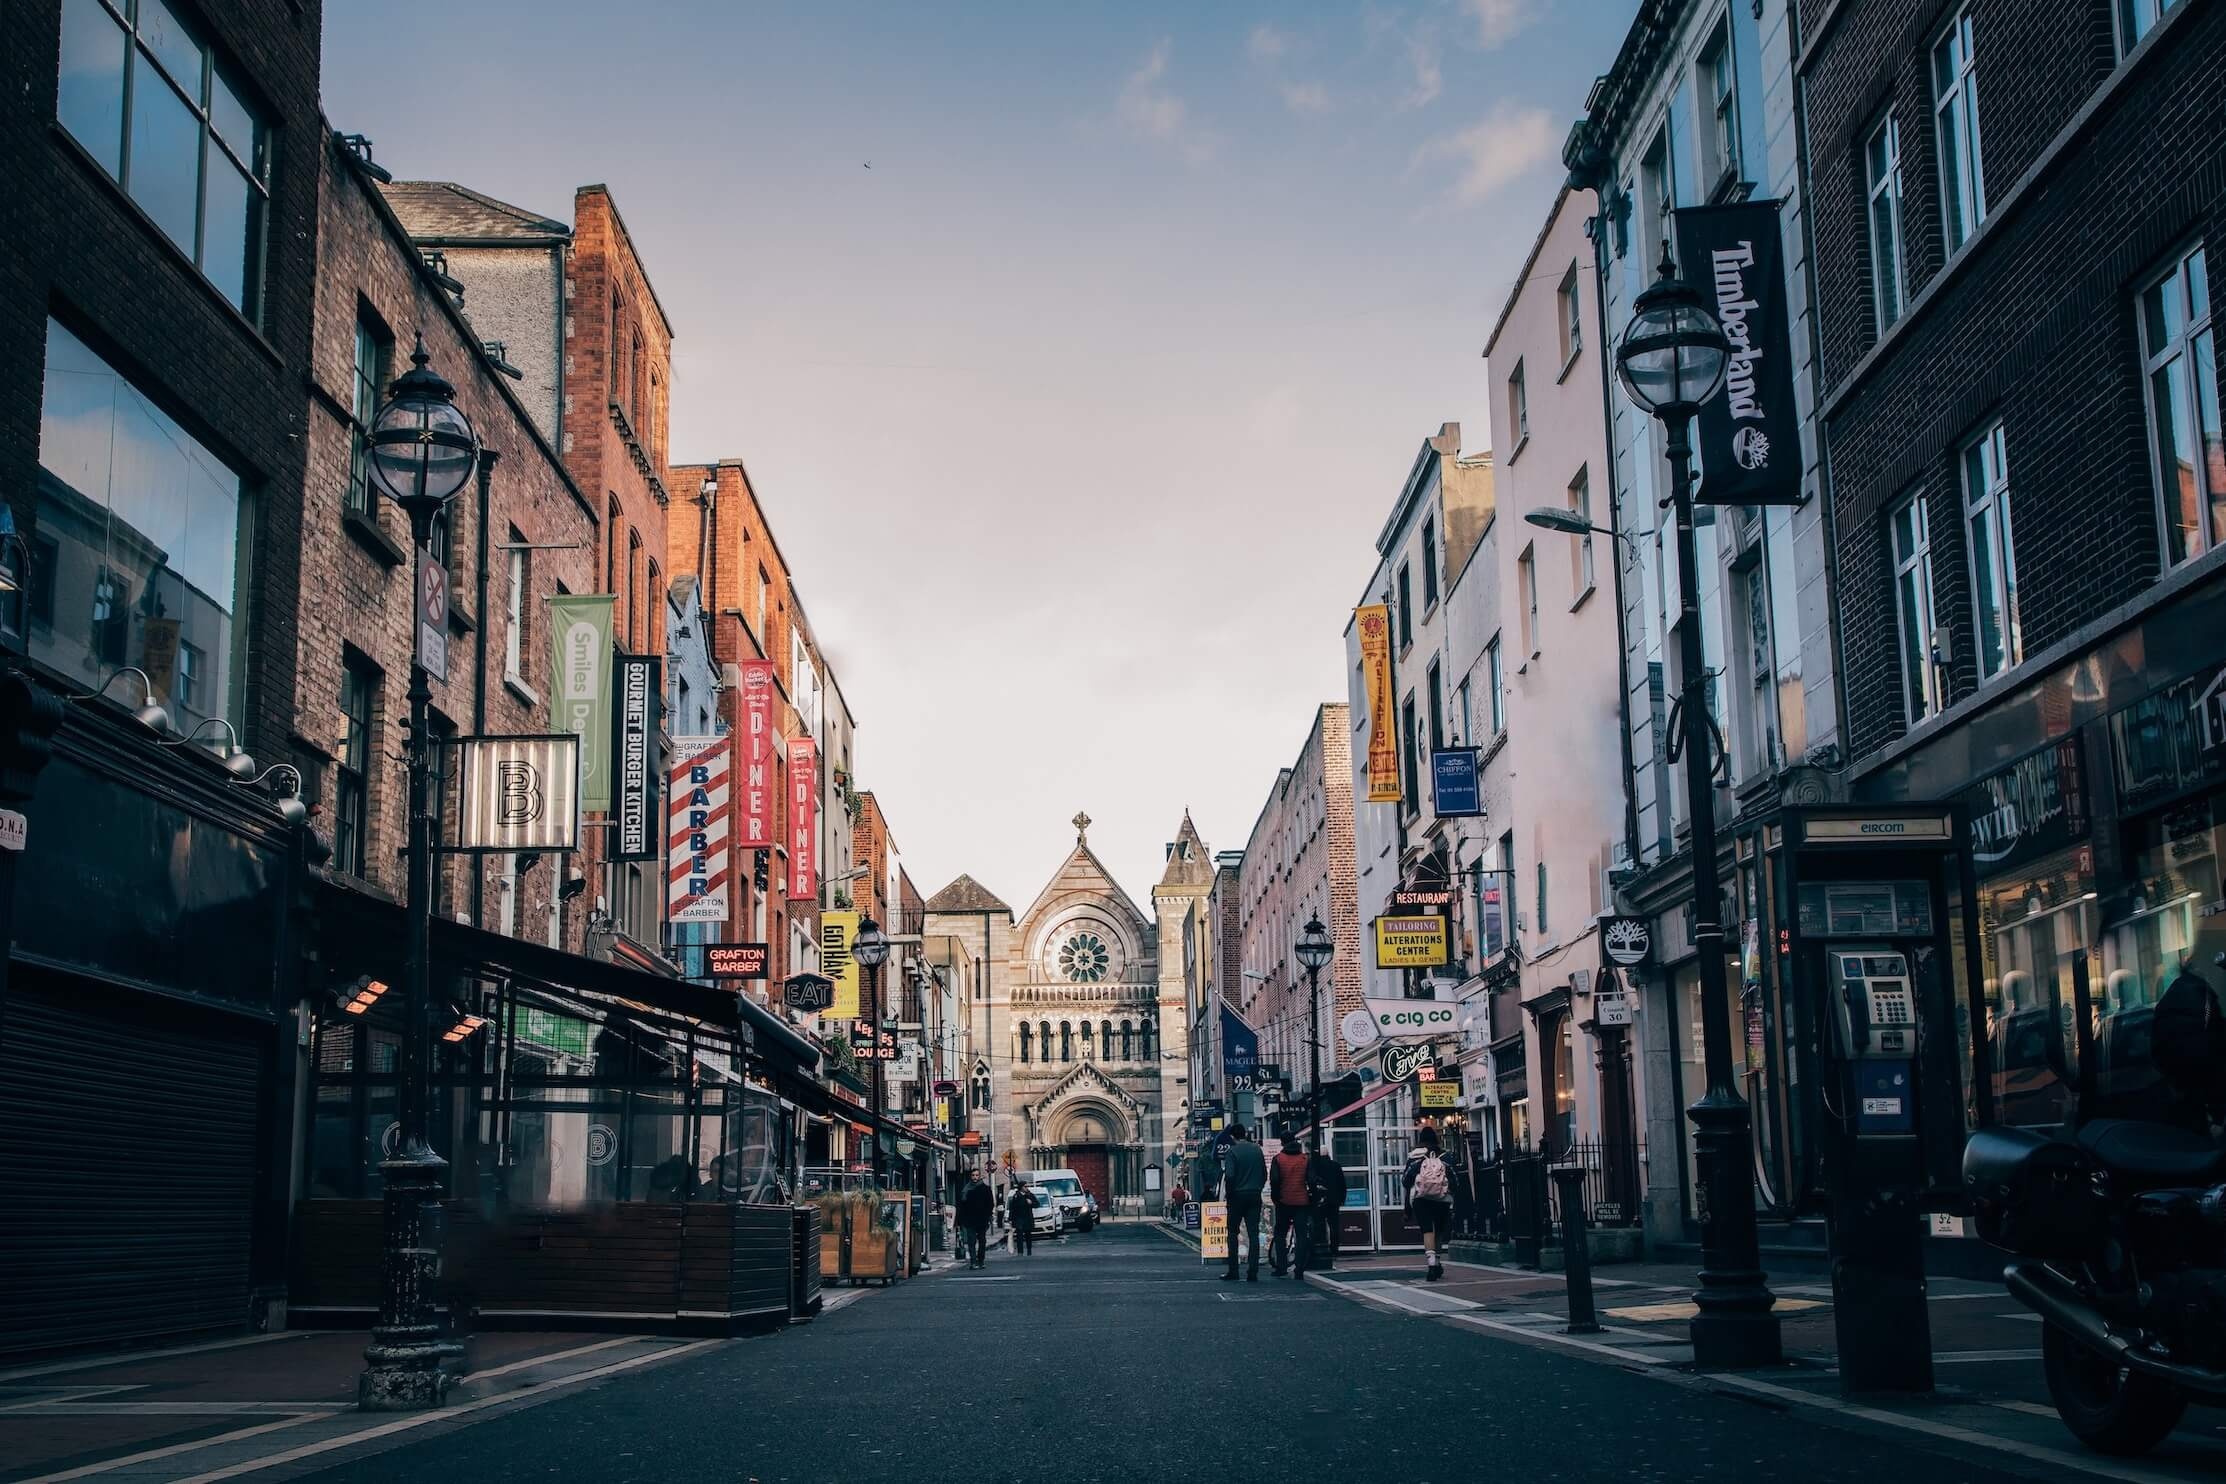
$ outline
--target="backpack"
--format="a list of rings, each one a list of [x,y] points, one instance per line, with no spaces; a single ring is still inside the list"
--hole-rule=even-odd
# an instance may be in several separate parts
[[[1448,1171],[1443,1158],[1435,1153],[1426,1153],[1422,1157],[1412,1189],[1414,1199],[1450,1200],[1450,1187]]]

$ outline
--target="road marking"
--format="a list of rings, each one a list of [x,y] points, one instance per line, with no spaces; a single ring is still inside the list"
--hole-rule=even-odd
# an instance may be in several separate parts
[[[25,1480],[21,1484],[60,1484],[65,1481],[89,1477],[136,1465],[237,1441],[278,1430],[339,1415],[334,1410],[284,1419],[189,1442],[165,1446],[61,1472],[44,1475]]]
[[[1936,1353],[1933,1357],[1934,1364],[1969,1364],[2039,1360],[2044,1352],[2038,1349],[1997,1349],[1956,1352]]]
[[[649,1341],[656,1337],[646,1335],[629,1335],[601,1341],[558,1352],[526,1358],[487,1370],[475,1370],[459,1378],[460,1383],[469,1383],[487,1379],[517,1371],[627,1344]]]
[[[1535,1328],[1501,1322],[1475,1314],[1453,1314],[1442,1316],[1453,1322],[1520,1337],[1547,1341],[1556,1345],[1595,1353],[1623,1361],[1646,1366],[1659,1366],[1670,1363],[1676,1357],[1626,1349]]]
[[[310,1331],[297,1330],[247,1336],[198,1344],[111,1354],[77,1360],[0,1371],[0,1384],[31,1377],[107,1367],[119,1367],[167,1357],[306,1338]]]
[[[1697,1303],[1690,1301],[1611,1308],[1602,1311],[1609,1316],[1635,1321],[1664,1321],[1694,1318],[1700,1311]],[[1820,1301],[1809,1299],[1781,1299],[1772,1306],[1776,1312],[1797,1312],[1825,1307]]]
[[[1014,1274],[1010,1275],[953,1278],[949,1281],[960,1283],[995,1283],[1019,1281],[1025,1281],[1025,1275]]]

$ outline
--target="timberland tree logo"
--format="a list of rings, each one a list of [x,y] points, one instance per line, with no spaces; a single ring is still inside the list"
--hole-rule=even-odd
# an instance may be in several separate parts
[[[1766,416],[1758,390],[1758,367],[1764,351],[1754,344],[1748,322],[1749,315],[1763,306],[1749,294],[1745,272],[1755,264],[1755,249],[1751,240],[1711,252],[1718,317],[1731,347],[1723,392],[1732,420],[1751,424],[1737,429],[1732,440],[1733,455],[1742,468],[1752,471],[1767,468],[1771,443],[1759,426]]]

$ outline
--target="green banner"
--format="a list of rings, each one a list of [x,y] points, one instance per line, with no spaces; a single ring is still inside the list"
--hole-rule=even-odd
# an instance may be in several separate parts
[[[607,595],[559,595],[550,600],[552,643],[552,723],[555,730],[579,735],[581,761],[580,804],[584,813],[608,813],[612,801],[610,744],[612,727],[613,596]]]

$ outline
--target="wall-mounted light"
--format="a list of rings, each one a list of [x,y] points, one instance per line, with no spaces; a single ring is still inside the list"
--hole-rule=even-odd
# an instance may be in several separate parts
[[[287,775],[290,790],[276,799],[276,807],[285,823],[292,827],[299,827],[308,819],[309,806],[300,796],[304,784],[300,771],[291,764],[278,764],[264,769],[250,777],[239,777],[236,781],[242,786],[253,786],[275,775]]]
[[[69,700],[82,703],[104,698],[115,678],[128,674],[138,678],[142,686],[143,701],[134,712],[134,719],[145,728],[159,736],[169,730],[170,721],[168,711],[154,700],[151,680],[144,670],[126,665],[111,671],[93,691],[69,696]]]
[[[158,742],[158,746],[169,748],[182,747],[195,740],[212,725],[222,728],[229,737],[230,747],[218,754],[226,771],[236,780],[244,782],[257,775],[256,760],[243,749],[236,731],[228,720],[220,717],[209,717],[199,724],[191,731],[179,737]]]

